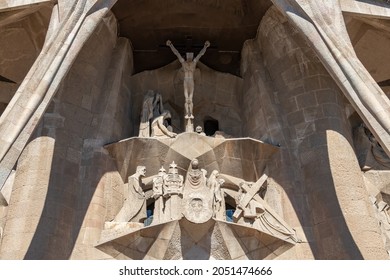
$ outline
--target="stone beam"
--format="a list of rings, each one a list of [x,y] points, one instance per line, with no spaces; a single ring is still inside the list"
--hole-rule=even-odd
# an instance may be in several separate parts
[[[362,1],[358,0],[340,0],[340,3],[342,12],[354,14],[364,17],[378,18],[385,19],[390,19],[390,5],[380,1],[376,0],[366,0]]]
[[[4,1],[0,1],[0,12],[5,12],[15,10],[28,8],[35,5],[40,4],[47,4],[51,3],[53,4],[58,1],[52,0],[2,0]]]

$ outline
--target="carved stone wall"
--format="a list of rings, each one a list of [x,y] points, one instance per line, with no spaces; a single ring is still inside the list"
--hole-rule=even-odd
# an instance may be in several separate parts
[[[79,55],[55,99],[46,113],[35,135],[35,140],[28,145],[17,167],[15,188],[9,208],[6,228],[0,254],[0,258],[9,259],[49,259],[88,258],[99,259],[108,257],[92,246],[100,237],[100,233],[107,215],[112,215],[106,207],[105,195],[110,195],[110,205],[120,204],[121,192],[116,187],[115,180],[121,180],[102,146],[107,143],[128,137],[131,130],[131,124],[128,115],[130,100],[130,92],[125,77],[132,73],[132,56],[128,39],[117,38],[116,21],[112,14],[102,21],[98,29],[91,37]],[[104,189],[104,185],[111,185],[114,189]],[[107,180],[113,183],[106,184]]]
[[[181,64],[176,60],[161,68],[133,74],[133,52],[141,58],[156,57],[168,50],[154,42],[152,49],[142,49],[148,40],[138,40],[133,49],[129,39],[118,37],[118,21],[112,13],[102,19],[65,76],[48,75],[58,83],[48,84],[55,88],[61,79],[61,86],[37,127],[29,126],[32,136],[0,195],[0,259],[285,259],[387,259],[389,252],[390,236],[389,232],[390,174],[387,167],[363,172],[357,158],[361,152],[354,146],[352,134],[359,117],[354,117],[352,108],[335,82],[304,38],[274,6],[263,16],[271,1],[241,1],[211,1],[189,1],[168,1],[173,3],[184,2],[172,15],[185,15],[185,6],[212,9],[211,15],[229,14],[233,18],[253,20],[256,14],[262,17],[256,38],[244,42],[241,55],[241,77],[216,71],[199,62],[195,75],[194,112],[196,125],[203,126],[206,120],[218,121],[219,130],[231,137],[251,137],[273,145],[272,157],[260,158],[262,148],[249,144],[255,140],[214,138],[192,133],[183,133],[171,138],[128,138],[137,135],[143,98],[148,89],[158,91],[162,96],[164,107],[172,113],[172,126],[175,133],[184,132],[184,100]],[[268,177],[264,199],[258,192],[253,195],[286,225],[291,233],[291,243],[247,221],[260,222],[261,215],[232,222],[209,215],[208,219],[191,221],[191,215],[177,211],[169,223],[162,219],[149,226],[131,221],[117,228],[114,219],[124,204],[126,184],[138,165],[148,163],[146,176],[157,173],[160,167],[175,161],[180,175],[185,176],[190,162],[195,156],[209,175],[214,169],[225,175],[226,206],[238,209],[240,185],[228,181],[229,176],[255,182],[264,172]],[[0,114],[4,111],[12,96],[20,85],[44,44],[52,7],[45,4],[39,8],[33,6],[0,12]],[[389,43],[387,22],[368,18],[355,19],[357,13],[373,14],[381,11],[384,18],[389,9],[354,10],[345,19],[357,55],[377,82],[383,82],[382,89],[389,95],[388,77],[390,64],[380,63]],[[197,40],[209,31],[212,44],[207,54],[225,59],[227,70],[229,57],[239,61],[237,38],[247,38],[244,33],[237,37],[219,30],[230,17],[215,19],[220,25],[213,26],[213,20],[203,14],[208,31],[198,25]],[[154,202],[151,178],[145,178],[145,202],[152,206]],[[14,106],[29,110],[25,93],[30,89],[24,88]],[[136,6],[141,12],[145,5],[167,5],[154,1],[138,1]],[[233,46],[230,52],[213,42],[214,37]],[[82,41],[88,32],[82,32],[75,37],[74,46]],[[129,3],[123,0],[112,10],[117,12]],[[19,13],[21,17],[12,24],[7,23],[8,18]],[[168,34],[163,32],[150,41],[159,42]],[[141,69],[153,64],[162,65],[159,60],[143,64]],[[342,4],[353,3],[357,7],[362,1],[344,0]],[[57,10],[59,15],[70,8],[65,4]],[[122,15],[123,23],[133,11],[129,9]],[[370,47],[372,41],[379,42],[375,53]],[[272,1],[280,7],[281,3],[297,3],[297,1]],[[76,46],[67,54],[68,58],[78,52]],[[94,25],[89,22],[82,28],[90,30]],[[7,132],[7,126],[0,122],[0,128]],[[240,28],[241,20],[231,21]],[[179,29],[181,21],[174,26],[170,30]],[[257,11],[249,12],[248,7],[257,7]],[[174,39],[180,40],[185,28]],[[64,58],[65,67],[73,62]],[[18,119],[7,118],[7,125]],[[146,34],[136,30],[141,39]],[[164,20],[156,17],[154,24]],[[149,35],[156,31],[148,27]]]

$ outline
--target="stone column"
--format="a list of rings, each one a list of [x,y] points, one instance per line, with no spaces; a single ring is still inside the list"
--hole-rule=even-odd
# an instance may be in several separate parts
[[[54,213],[43,213],[44,205],[51,202],[46,201],[47,196],[53,155],[55,142],[53,138],[49,137],[38,137],[29,144],[22,155],[18,163],[14,184],[6,217],[6,221],[0,251],[0,259],[21,259],[25,258],[27,252],[32,249],[30,245],[34,238],[39,223],[43,225],[52,223]],[[44,244],[36,241],[35,245],[38,250],[42,252],[49,249],[50,243]],[[46,239],[51,238],[49,229],[45,234]],[[59,225],[57,231],[66,230]]]
[[[303,185],[306,195],[305,203],[308,203],[308,209],[314,234],[308,240],[316,259],[377,259],[386,258],[377,223],[365,189],[362,175],[352,145],[351,127],[345,113],[346,100],[338,87],[299,32],[290,25],[282,14],[272,7],[263,19],[259,33],[261,45],[266,67],[276,88],[281,111],[289,136],[286,143],[290,153],[296,157],[296,162],[288,168],[295,170],[295,181]]]
[[[12,194],[6,224],[6,234],[1,251],[16,247],[11,242],[24,242],[16,245],[18,252],[2,252],[0,258],[31,259],[97,259],[108,258],[105,254],[94,248],[99,239],[104,222],[112,218],[120,197],[119,185],[123,182],[104,148],[104,144],[128,137],[132,128],[128,116],[130,100],[130,94],[125,77],[130,76],[132,71],[132,56],[128,39],[117,39],[117,23],[114,15],[108,14],[99,24],[96,30],[88,39],[62,83],[58,93],[53,99],[36,133],[39,139],[52,139],[45,149],[37,150],[34,144],[36,140],[28,144],[17,167],[17,176],[14,186],[15,190],[25,193],[35,193],[34,210],[24,216],[18,212],[19,222],[13,222],[14,208],[23,209],[23,203],[18,203],[19,193]],[[52,161],[47,166],[47,170],[40,168],[39,161],[34,158],[35,153],[43,158],[48,157]],[[9,233],[14,232],[24,234],[24,224],[30,228],[29,235],[14,241]],[[44,176],[45,181],[28,180],[28,176]],[[107,194],[113,197],[106,198]]]
[[[290,23],[298,29],[318,56],[324,66],[352,105],[380,143],[386,153],[390,156],[390,101],[357,57],[349,38],[344,21],[339,0],[314,1],[304,0],[273,0],[273,2],[286,16]]]

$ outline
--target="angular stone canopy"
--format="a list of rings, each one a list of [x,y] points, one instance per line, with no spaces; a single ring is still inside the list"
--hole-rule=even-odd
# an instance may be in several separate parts
[[[212,170],[217,169],[222,173],[231,175],[249,181],[254,181],[259,175],[263,173],[267,162],[278,149],[278,147],[250,138],[240,138],[234,139],[214,138],[200,135],[196,133],[181,133],[177,138],[169,139],[141,138],[135,137],[104,146],[115,160],[121,175],[124,181],[130,176],[137,165],[144,165],[148,167],[147,172],[147,178],[151,174],[155,174],[163,166],[167,167],[173,160],[178,166],[179,171],[183,176],[188,167],[192,159],[197,158],[201,166],[211,173]]]

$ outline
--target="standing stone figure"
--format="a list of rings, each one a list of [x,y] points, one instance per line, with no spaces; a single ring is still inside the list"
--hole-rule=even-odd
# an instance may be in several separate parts
[[[188,171],[186,179],[186,185],[187,185],[193,189],[196,189],[206,185],[207,177],[206,179],[207,171],[204,169],[199,169],[199,162],[196,158],[191,161],[191,169]]]
[[[124,192],[124,196],[125,198],[123,206],[119,212],[114,219],[113,222],[127,222],[131,221],[136,222],[142,222],[147,218],[146,211],[146,202],[145,193],[143,192],[142,185],[141,177],[144,177],[146,173],[146,169],[145,166],[137,166],[135,174],[131,175],[128,179],[128,184],[125,185]]]
[[[153,177],[153,197],[155,200],[154,204],[154,208],[153,219],[152,224],[155,224],[164,222],[163,216],[164,212],[163,190],[165,184],[166,174],[166,170],[162,166],[158,174],[154,179]]]
[[[194,119],[193,112],[193,105],[194,81],[194,74],[196,67],[196,65],[199,60],[205,53],[207,49],[210,45],[209,41],[206,41],[203,48],[193,60],[193,53],[187,53],[186,56],[187,59],[185,61],[184,59],[173,45],[169,39],[165,44],[170,47],[172,51],[177,57],[182,65],[182,68],[184,72],[184,80],[183,87],[184,85],[185,105],[184,103],[185,109],[185,114],[186,112],[185,119]]]
[[[181,218],[181,201],[183,194],[183,176],[178,174],[178,170],[175,162],[171,162],[168,173],[165,177],[165,179],[163,191],[163,195],[165,199],[164,216],[164,220],[167,221],[176,220]]]
[[[151,130],[150,126],[153,119],[159,116],[163,113],[163,104],[161,94],[158,93],[153,91],[154,90],[149,90],[145,96],[144,97],[143,101],[143,105],[141,113],[140,122],[139,133],[139,137],[150,137],[151,135]]]
[[[225,181],[224,179],[218,179],[219,173],[217,170],[213,170],[207,182],[207,185],[210,190],[211,194],[213,197],[213,216],[218,219],[222,220],[226,220],[225,205],[224,192],[221,188],[221,187]]]

